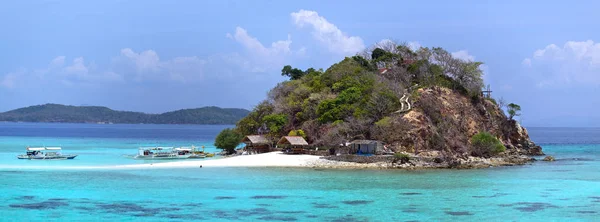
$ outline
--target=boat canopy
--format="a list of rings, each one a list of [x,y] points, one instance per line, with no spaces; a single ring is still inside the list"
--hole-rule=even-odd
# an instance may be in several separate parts
[[[30,151],[42,151],[46,149],[42,147],[41,147],[28,147],[27,150]]]
[[[62,150],[62,148],[60,147],[27,147],[27,150],[30,151],[35,151],[52,150]]]
[[[142,147],[138,149],[142,150],[162,150],[173,149],[173,147]]]
[[[173,150],[180,151],[192,151],[192,149],[190,148],[176,148]]]

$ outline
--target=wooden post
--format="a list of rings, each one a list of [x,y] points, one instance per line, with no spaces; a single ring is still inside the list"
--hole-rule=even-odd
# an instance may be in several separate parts
[[[490,85],[488,84],[486,89],[482,91],[483,96],[487,98],[491,98],[491,93],[492,93]]]

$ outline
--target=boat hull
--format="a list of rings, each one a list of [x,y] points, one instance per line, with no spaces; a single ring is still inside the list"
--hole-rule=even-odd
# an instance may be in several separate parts
[[[147,160],[167,160],[182,159],[186,159],[190,158],[191,155],[170,155],[166,156],[160,155],[137,155],[132,157],[134,158],[132,159]]]
[[[195,155],[191,155],[191,156],[187,158],[194,159],[199,159],[207,157],[206,155],[198,154],[193,154]]]
[[[68,155],[50,156],[40,156],[22,155],[18,155],[17,158],[20,159],[39,160],[66,160],[73,159],[78,156],[76,155]]]

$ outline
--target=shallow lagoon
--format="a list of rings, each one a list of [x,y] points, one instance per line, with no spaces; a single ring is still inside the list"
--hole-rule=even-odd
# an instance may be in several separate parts
[[[141,145],[206,145],[208,151],[212,139],[224,126],[95,125],[77,124],[34,124],[24,125],[1,123],[0,128],[0,212],[0,220],[62,220],[176,221],[199,220],[223,221],[236,220],[267,221],[399,221],[499,220],[538,221],[558,220],[593,221],[600,217],[600,140],[600,129],[530,128],[530,133],[535,141],[542,144],[546,153],[554,156],[559,160],[551,163],[539,161],[531,165],[473,170],[436,170],[414,171],[392,170],[331,170],[272,168],[209,168],[164,170],[57,170],[55,166],[109,165],[136,162],[119,156],[133,152]],[[62,145],[70,153],[82,155],[73,161],[40,161],[18,160],[13,156],[23,151],[23,146],[36,141],[44,141],[45,145]],[[18,127],[25,131],[29,128],[43,128],[35,133],[19,131]],[[99,127],[90,135],[83,127]],[[35,169],[18,169],[13,166],[28,166],[33,164]]]

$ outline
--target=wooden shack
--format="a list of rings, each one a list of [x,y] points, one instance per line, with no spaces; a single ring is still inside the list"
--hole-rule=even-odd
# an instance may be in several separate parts
[[[248,152],[250,154],[254,154],[270,152],[272,148],[272,144],[271,142],[266,136],[262,135],[249,135],[245,137],[244,137],[241,142],[245,144],[244,150]]]
[[[303,137],[299,136],[284,136],[278,141],[277,145],[282,147],[287,153],[298,154],[304,154],[309,145]]]
[[[383,144],[381,141],[373,140],[355,140],[350,143],[350,152],[357,154],[380,154],[382,153],[384,149]]]

